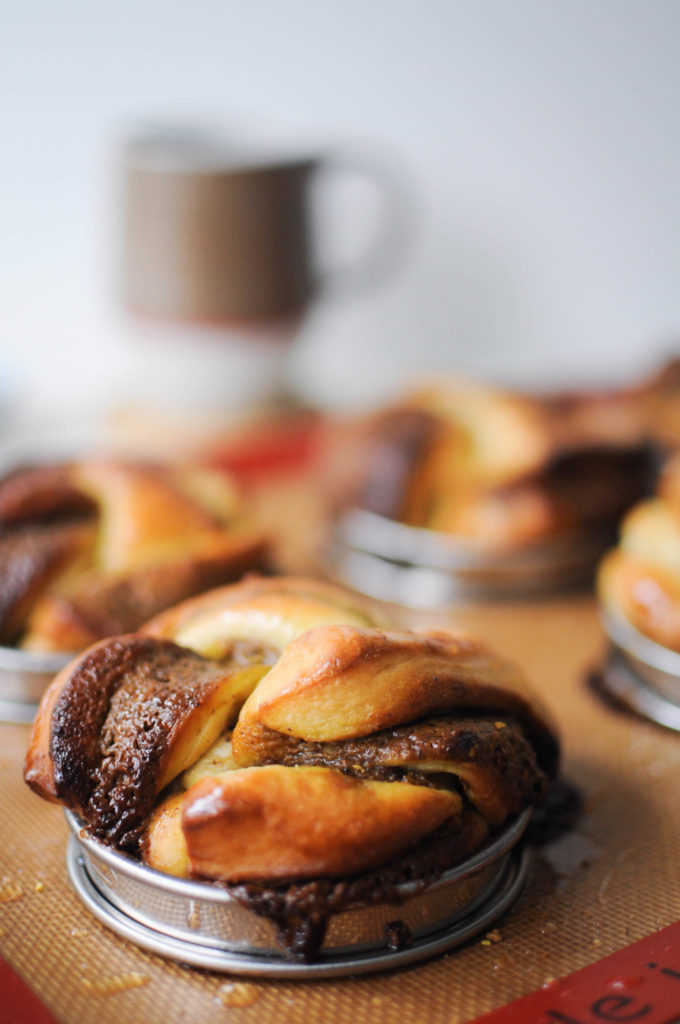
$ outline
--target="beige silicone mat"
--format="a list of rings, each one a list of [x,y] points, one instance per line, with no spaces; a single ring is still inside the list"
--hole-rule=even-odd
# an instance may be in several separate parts
[[[69,887],[64,861],[67,830],[60,808],[43,803],[23,786],[21,771],[27,728],[0,725],[0,770],[2,777],[2,812],[0,816],[0,952],[61,1021],[94,1024],[253,1021],[263,1024],[342,1020],[447,1024],[461,1023],[606,955],[680,918],[680,736],[603,706],[584,684],[587,671],[604,652],[604,642],[592,600],[582,598],[473,609],[453,615],[418,615],[418,623],[459,624],[484,636],[502,652],[520,662],[555,713],[563,737],[565,775],[583,789],[587,811],[574,831],[537,855],[532,880],[519,904],[502,920],[493,936],[416,967],[355,979],[308,982],[253,981],[185,968],[141,951],[110,933],[83,909]],[[416,618],[402,612],[402,623]]]

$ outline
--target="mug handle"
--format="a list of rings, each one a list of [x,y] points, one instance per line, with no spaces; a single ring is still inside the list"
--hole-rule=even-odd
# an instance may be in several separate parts
[[[415,187],[409,182],[407,172],[392,162],[388,165],[387,156],[364,152],[349,153],[338,150],[327,155],[317,165],[313,189],[329,188],[332,193],[344,179],[368,187],[372,193],[371,204],[377,217],[377,227],[359,254],[323,269],[317,275],[316,290],[324,299],[342,300],[361,296],[388,282],[398,273],[411,249],[417,220],[416,210]],[[328,206],[336,217],[342,213],[342,204],[338,205],[336,196],[319,197],[318,192],[314,198],[319,202],[313,220],[317,232],[324,219],[324,206]],[[322,247],[322,241],[317,241],[317,249]],[[329,229],[328,235],[337,234]]]

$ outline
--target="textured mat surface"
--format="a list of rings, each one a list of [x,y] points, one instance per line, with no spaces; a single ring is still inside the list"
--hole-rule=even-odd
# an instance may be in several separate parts
[[[27,727],[0,724],[0,775],[2,783],[0,826],[0,952],[60,1021],[93,1024],[252,1021],[265,1024],[339,1020],[452,1024],[465,1022],[680,919],[680,786],[680,737],[602,704],[587,685],[586,677],[606,649],[592,600],[583,598],[471,609],[451,615],[401,613],[402,624],[460,625],[483,636],[500,651],[520,662],[556,716],[563,740],[565,775],[582,789],[586,811],[573,832],[538,852],[529,886],[520,902],[499,924],[493,936],[423,964],[399,971],[340,981],[294,982],[254,981],[186,968],[142,952],[110,933],[87,913],[71,891],[65,868],[66,825],[60,808],[43,803],[23,785],[21,774]]]

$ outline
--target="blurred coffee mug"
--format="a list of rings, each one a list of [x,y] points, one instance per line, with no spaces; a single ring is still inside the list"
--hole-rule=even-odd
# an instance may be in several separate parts
[[[402,178],[384,163],[351,154],[320,156],[249,146],[209,132],[165,130],[140,133],[125,146],[125,198],[123,228],[123,283],[125,307],[131,312],[165,320],[255,328],[277,320],[299,319],[316,299],[327,294],[346,294],[371,287],[394,271],[408,246],[410,202]],[[318,215],[320,194],[325,203],[348,203],[347,189],[335,188],[342,179],[367,182],[373,195],[376,226],[361,255],[330,271],[319,268],[318,242],[324,218]],[[323,248],[333,250],[333,239],[321,237]],[[353,211],[335,211],[336,224]]]

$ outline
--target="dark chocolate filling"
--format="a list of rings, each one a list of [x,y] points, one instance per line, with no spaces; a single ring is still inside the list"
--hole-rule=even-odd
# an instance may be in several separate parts
[[[470,855],[483,843],[488,831],[483,818],[469,805],[466,782],[455,771],[432,774],[418,771],[419,760],[436,760],[485,765],[491,770],[490,784],[500,789],[509,816],[542,796],[546,786],[546,776],[536,765],[535,756],[518,723],[508,718],[501,728],[490,718],[470,716],[465,718],[437,717],[346,742],[309,744],[288,737],[279,753],[279,764],[328,766],[360,778],[453,788],[461,793],[466,805],[462,815],[454,817],[412,851],[376,870],[348,879],[315,879],[277,884],[257,883],[218,883],[253,912],[272,922],[280,947],[291,960],[308,963],[316,958],[322,946],[329,916],[354,905],[399,904],[399,887],[406,882],[417,882],[419,892],[443,873]],[[404,934],[386,935],[386,944],[403,942]],[[388,762],[403,760],[400,767]]]
[[[313,961],[319,955],[330,915],[357,905],[400,904],[398,887],[406,882],[417,882],[417,892],[421,892],[449,869],[473,854],[483,843],[486,837],[483,820],[468,808],[462,815],[451,820],[406,855],[379,869],[356,877],[339,881],[323,879],[272,886],[263,883],[219,884],[244,906],[273,923],[279,944],[289,959],[304,963]],[[547,794],[543,803],[536,809],[527,833],[530,842],[538,845],[552,841],[572,828],[582,813],[582,799],[579,790],[566,780],[559,778],[547,783]],[[410,944],[411,936],[404,923],[396,919],[385,927],[385,944],[387,949],[400,949]]]
[[[423,890],[450,868],[461,862],[479,848],[488,835],[486,825],[474,811],[467,810],[451,819],[405,855],[378,869],[347,879],[314,879],[273,886],[263,883],[214,883],[225,889],[243,906],[272,922],[279,945],[288,959],[306,964],[316,958],[323,943],[328,922],[331,915],[358,905],[368,906],[387,903],[397,906],[404,900],[398,888],[405,883],[415,883],[414,895]]]
[[[500,495],[522,489],[528,482],[542,489],[550,503],[559,525],[565,528],[587,525],[613,526],[624,511],[649,492],[653,475],[651,454],[645,446],[626,447],[613,445],[595,445],[580,451],[561,453],[539,472],[498,491]]]
[[[50,749],[58,794],[65,804],[80,813],[94,836],[115,847],[136,853],[143,824],[151,811],[158,791],[158,782],[174,736],[183,723],[225,677],[225,666],[211,661],[170,641],[141,636],[116,638],[92,651],[75,669],[60,694],[53,713]]]
[[[474,789],[464,776],[466,767],[474,767],[477,785],[491,786],[507,806],[507,814],[515,813],[528,801],[540,799],[545,787],[545,775],[537,766],[534,753],[517,722],[507,718],[501,725],[487,717],[470,715],[466,717],[440,716],[344,742],[307,743],[292,737],[283,737],[275,761],[282,764],[332,767],[357,777],[402,778],[405,772],[418,775],[417,783],[457,788],[475,804]],[[451,764],[451,770],[433,773],[418,770],[423,761],[444,761]],[[457,769],[463,774],[459,779]]]

